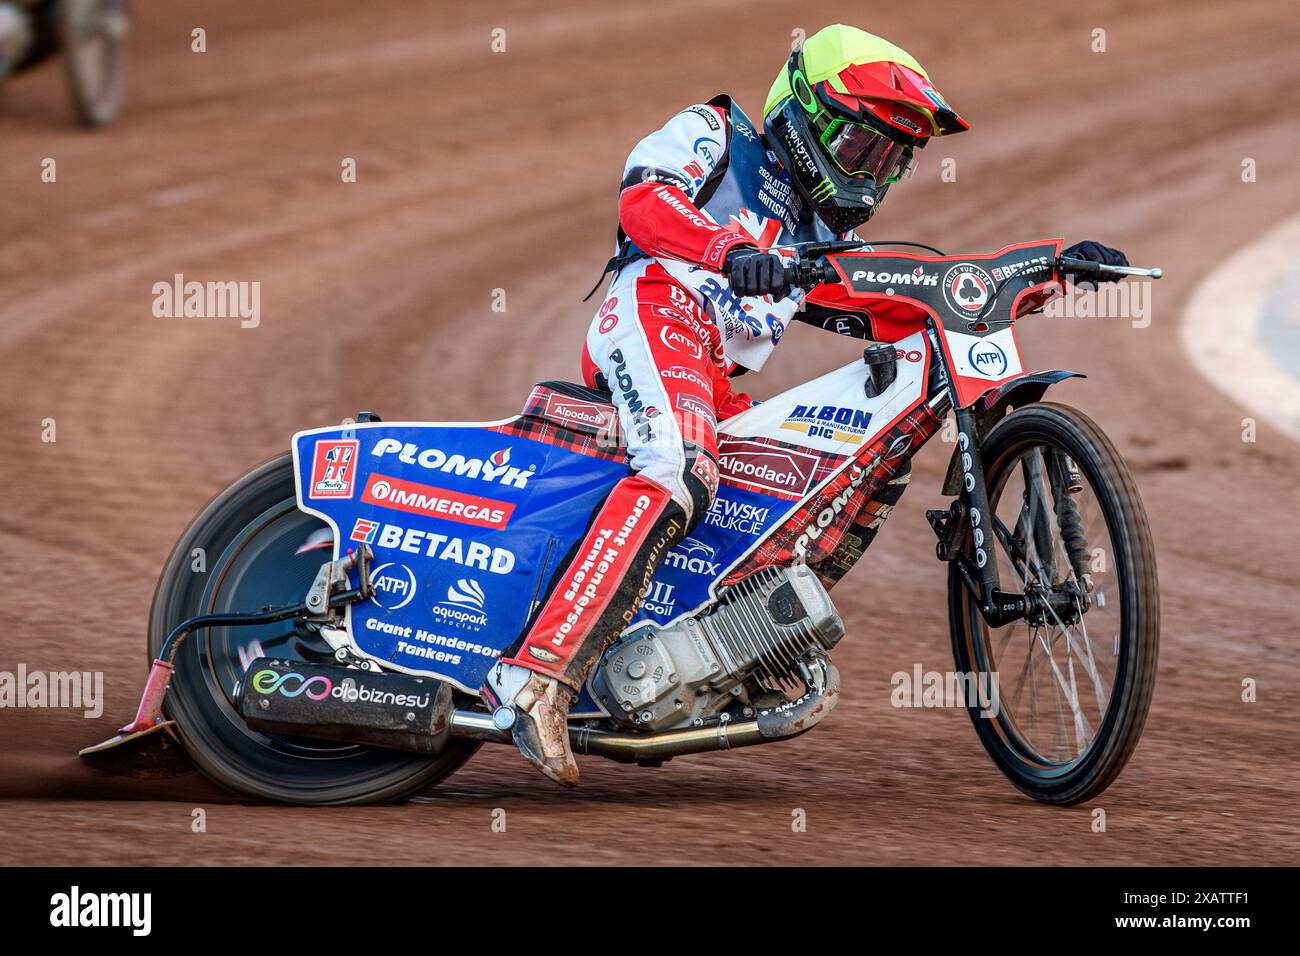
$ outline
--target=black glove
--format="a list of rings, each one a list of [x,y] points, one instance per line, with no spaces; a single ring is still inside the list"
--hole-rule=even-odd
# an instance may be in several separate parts
[[[723,270],[730,280],[732,291],[741,297],[765,295],[772,295],[778,300],[785,298],[793,287],[785,278],[785,264],[779,255],[759,251],[751,247],[736,247],[728,252]]]
[[[1088,240],[1073,245],[1064,250],[1062,255],[1110,266],[1129,266],[1129,261],[1123,252],[1106,246],[1094,241]],[[1114,276],[1100,276],[1089,274],[1080,274],[1070,273],[1067,268],[1066,274],[1075,285],[1100,281],[1118,281],[1120,277]]]

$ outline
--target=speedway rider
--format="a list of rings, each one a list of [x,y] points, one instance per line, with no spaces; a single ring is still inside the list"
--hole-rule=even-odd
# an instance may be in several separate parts
[[[912,171],[915,152],[933,137],[965,131],[969,125],[947,105],[919,63],[903,49],[854,27],[833,24],[810,36],[781,69],[766,100],[761,130],[726,94],[688,107],[637,144],[626,162],[619,203],[619,244],[613,280],[588,332],[581,363],[587,384],[612,390],[627,444],[630,471],[594,515],[584,537],[557,574],[525,633],[491,670],[482,691],[498,726],[510,730],[521,752],[548,777],[570,787],[579,780],[567,733],[567,712],[601,652],[631,623],[663,555],[684,538],[710,507],[718,485],[716,423],[746,409],[751,399],[731,387],[734,374],[761,368],[791,320],[817,321],[827,310],[798,311],[776,247],[845,237],[871,218],[891,185]],[[1090,241],[1071,248],[1070,254],[1114,265],[1128,264],[1123,254]]]

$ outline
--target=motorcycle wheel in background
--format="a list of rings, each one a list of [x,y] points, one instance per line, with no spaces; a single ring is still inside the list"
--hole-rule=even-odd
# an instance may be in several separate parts
[[[82,124],[96,126],[112,122],[119,113],[125,95],[125,49],[129,26],[128,0],[62,0],[60,27],[64,60],[74,105]]]
[[[1158,589],[1154,548],[1144,509],[1129,471],[1107,437],[1089,418],[1066,406],[1044,403],[1019,409],[995,424],[981,445],[992,521],[982,521],[991,561],[997,560],[1003,590],[1025,593],[1030,608],[1026,618],[1000,628],[988,627],[954,563],[949,574],[949,617],[957,671],[976,677],[987,690],[996,676],[996,713],[979,702],[966,701],[979,738],[996,764],[1020,790],[1041,802],[1072,806],[1104,791],[1125,766],[1139,740],[1150,705],[1156,673],[1159,631]]]
[[[261,656],[333,664],[333,652],[320,635],[301,621],[290,621],[254,627],[213,627],[194,631],[180,648],[165,706],[191,759],[209,778],[235,791],[273,801],[310,805],[362,804],[400,800],[452,774],[476,751],[478,743],[453,739],[436,758],[341,742],[265,734],[249,729],[233,708],[234,688],[250,661]],[[197,614],[258,611],[269,605],[290,605],[303,601],[321,565],[333,556],[330,547],[302,548],[325,524],[297,509],[292,456],[286,454],[264,464],[235,482],[200,513],[175,546],[159,582],[150,614],[149,648],[152,661],[169,632],[180,622]]]

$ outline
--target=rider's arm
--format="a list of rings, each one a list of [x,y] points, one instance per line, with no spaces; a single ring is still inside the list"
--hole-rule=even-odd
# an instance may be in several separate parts
[[[720,271],[729,250],[738,245],[754,245],[753,240],[740,232],[716,224],[702,214],[693,202],[698,192],[726,155],[729,134],[727,113],[711,105],[699,104],[682,111],[640,142],[631,152],[625,167],[619,206],[620,223],[625,234],[638,248],[652,256],[674,259]]]

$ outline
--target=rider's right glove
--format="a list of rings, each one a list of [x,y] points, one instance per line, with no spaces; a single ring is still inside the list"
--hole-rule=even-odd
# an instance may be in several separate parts
[[[1062,256],[1082,259],[1104,265],[1117,266],[1127,266],[1131,264],[1123,252],[1094,241],[1087,240],[1072,245],[1063,251]],[[1066,274],[1075,285],[1092,284],[1098,281],[1111,282],[1119,281],[1119,276],[1096,276],[1088,274],[1076,275],[1067,271]]]
[[[785,276],[785,264],[781,257],[775,254],[763,252],[751,247],[738,247],[728,251],[723,270],[730,280],[732,291],[741,297],[771,295],[778,301],[788,295],[792,287]]]

